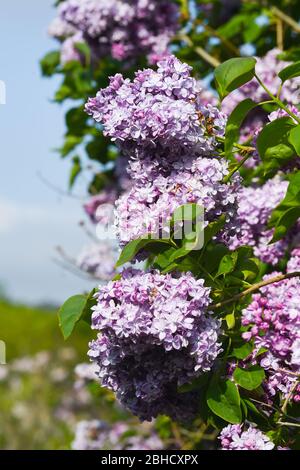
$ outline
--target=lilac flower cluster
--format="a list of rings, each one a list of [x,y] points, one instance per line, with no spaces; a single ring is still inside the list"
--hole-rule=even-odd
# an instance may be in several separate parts
[[[118,74],[111,78],[109,87],[98,92],[96,98],[90,99],[86,107],[87,112],[104,127],[104,133],[112,138],[129,159],[129,173],[133,181],[133,189],[117,202],[117,226],[121,245],[148,232],[151,225],[154,230],[161,227],[161,221],[167,224],[174,209],[185,203],[194,202],[205,207],[207,221],[213,220],[225,213],[229,223],[236,211],[236,194],[240,178],[235,174],[230,184],[223,184],[223,178],[228,173],[227,162],[217,157],[217,137],[223,135],[226,123],[225,116],[218,109],[207,103],[207,97],[201,93],[198,82],[191,75],[191,68],[172,56],[158,64],[157,72],[149,69],[137,72],[135,78],[132,82]]]
[[[94,224],[99,223],[106,226],[111,222],[111,206],[115,206],[114,205],[118,197],[118,193],[115,188],[109,187],[104,190],[100,193],[96,195],[91,197],[84,205],[84,209],[86,213]]]
[[[291,64],[278,59],[278,55],[282,52],[278,49],[274,49],[270,51],[262,58],[257,58],[256,71],[257,75],[270,91],[274,95],[276,96],[281,84],[281,80],[278,76],[278,73],[284,68]],[[249,98],[258,103],[269,99],[269,96],[255,78],[254,78],[224,99],[222,105],[222,109],[226,114],[230,114],[236,105],[243,100]],[[280,97],[281,100],[291,105],[292,104],[297,105],[299,102],[299,93],[300,79],[297,77],[285,82],[281,90]]]
[[[299,247],[295,247],[291,252],[290,258],[287,265],[287,272],[300,272],[300,249]]]
[[[272,450],[275,446],[269,438],[259,430],[253,427],[254,426],[250,426],[245,431],[241,425],[227,425],[221,432],[219,438],[221,442],[222,450],[232,450],[230,451],[239,450]]]
[[[95,120],[103,125],[105,134],[118,144],[122,151],[129,154],[129,158],[140,158],[149,157],[155,154],[156,161],[161,165],[161,159],[167,159],[169,165],[175,157],[183,157],[184,155],[205,156],[215,154],[216,142],[216,136],[223,135],[226,122],[225,116],[209,104],[204,105],[201,99],[201,90],[197,81],[191,77],[191,67],[181,62],[174,55],[158,63],[157,71],[147,69],[137,72],[134,80],[124,79],[120,73],[110,79],[110,85],[105,89],[99,91],[96,97],[89,99],[85,109]]]
[[[58,16],[50,26],[49,33],[62,41],[63,54],[62,59],[64,63],[68,60],[77,60],[75,42],[86,42],[91,49],[93,58],[97,61],[103,57],[111,57],[120,61],[135,59],[146,54],[150,63],[155,63],[160,59],[168,54],[168,46],[179,27],[179,10],[177,5],[171,1],[161,0],[105,0],[66,0],[58,6]],[[70,50],[67,57],[66,49]],[[72,43],[74,56],[72,58]]]
[[[97,294],[97,305],[93,308],[92,323],[93,328],[100,331],[98,338],[90,344],[89,357],[99,365],[99,376],[103,385],[114,391],[121,404],[143,420],[149,420],[161,413],[167,414],[176,419],[184,419],[195,411],[195,400],[191,392],[187,401],[185,394],[177,393],[177,387],[189,382],[203,373],[210,370],[220,350],[218,339],[220,331],[220,322],[209,315],[207,310],[211,301],[209,295],[211,289],[204,287],[204,280],[196,280],[189,272],[178,278],[153,272],[143,272],[139,270],[129,269],[123,271],[121,279],[101,288]]]
[[[267,379],[264,384],[264,386],[269,396],[274,397],[278,391],[286,396],[294,385],[297,378],[296,373],[300,373],[300,313],[299,309],[300,295],[300,278],[295,277],[272,284],[262,288],[259,293],[253,295],[252,301],[248,307],[243,310],[242,319],[242,325],[250,328],[243,334],[243,338],[247,341],[253,339],[257,349],[266,348],[267,352],[258,358],[260,364],[267,372]],[[300,401],[300,383],[293,397],[295,401]],[[279,273],[274,273],[266,277],[273,277]],[[294,264],[294,259],[290,266]]]
[[[169,223],[173,212],[179,207],[188,203],[195,203],[205,208],[205,226],[225,213],[227,223],[226,232],[228,237],[239,229],[234,222],[236,211],[236,195],[240,180],[238,176],[234,177],[230,184],[223,184],[222,180],[228,173],[228,165],[223,159],[205,158],[196,158],[198,159],[178,162],[178,171],[174,168],[169,176],[161,176],[157,174],[156,177],[147,181],[146,176],[140,172],[140,181],[137,181],[131,191],[120,197],[116,204],[116,223],[117,233],[121,246],[132,240],[150,233],[165,233],[169,237]]]
[[[118,257],[117,250],[112,243],[103,241],[85,247],[79,255],[76,261],[77,267],[83,271],[89,274],[96,279],[103,281],[107,281],[113,278],[116,273],[115,265]]]
[[[163,444],[159,437],[154,432],[152,428],[149,429],[135,426],[130,426],[123,422],[116,423],[111,426],[105,422],[97,420],[90,421],[81,421],[76,425],[75,438],[72,444],[72,449],[75,450],[163,450]]]
[[[292,232],[281,240],[270,245],[267,245],[272,238],[273,230],[267,229],[267,223],[272,211],[281,201],[284,197],[288,186],[288,181],[282,180],[281,176],[275,176],[273,179],[269,180],[261,187],[244,187],[240,190],[238,198],[238,213],[236,222],[240,229],[239,235],[231,238],[229,245],[230,249],[235,249],[240,246],[247,245],[254,248],[254,253],[261,261],[276,265],[284,255],[292,238]]]

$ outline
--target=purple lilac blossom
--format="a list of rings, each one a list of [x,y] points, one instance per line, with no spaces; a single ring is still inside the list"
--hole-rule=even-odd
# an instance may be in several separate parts
[[[296,248],[295,248],[291,251],[290,258],[287,265],[287,272],[300,272],[300,248],[298,247]]]
[[[111,77],[110,84],[106,89],[100,90],[95,98],[90,98],[86,106],[86,110],[95,120],[103,125],[105,135],[116,141],[122,152],[128,154],[130,158],[142,160],[146,158],[155,161],[154,165],[163,167],[177,159],[187,155],[191,157],[215,155],[215,150],[217,146],[216,137],[224,135],[226,120],[225,116],[218,109],[207,103],[206,99],[201,100],[201,90],[197,81],[191,77],[191,67],[181,62],[173,55],[159,63],[157,71],[147,69],[137,72],[133,81],[126,79],[120,74]]]
[[[96,420],[90,421],[82,421],[76,424],[75,438],[72,444],[72,449],[75,450],[162,450],[164,447],[162,442],[152,429],[152,426],[148,427],[129,425],[124,422],[118,422],[112,425],[102,421]]]
[[[187,159],[177,163],[169,176],[162,176],[152,168],[152,174],[156,173],[154,179],[148,180],[146,174],[136,172],[136,175],[140,174],[140,181],[137,181],[131,191],[119,198],[116,204],[116,223],[117,233],[121,246],[148,233],[157,233],[164,231],[168,232],[171,215],[178,207],[188,203],[196,203],[205,209],[205,225],[225,213],[227,222],[226,231],[228,236],[235,234],[239,229],[234,223],[237,209],[236,194],[240,186],[240,176],[234,176],[229,184],[223,184],[223,179],[228,173],[227,163],[224,159],[208,158],[200,158],[192,160]]]
[[[106,225],[111,222],[111,217],[109,213],[108,209],[114,205],[118,197],[118,191],[114,188],[107,188],[100,193],[96,195],[91,197],[84,205],[84,209],[86,213],[89,217],[93,223],[99,223],[103,225]]]
[[[284,68],[291,64],[278,59],[278,55],[282,52],[278,49],[274,49],[270,51],[262,58],[257,58],[256,73],[272,94],[277,95],[277,93],[281,84],[281,80],[278,76],[278,73]],[[247,98],[249,98],[258,103],[269,99],[269,96],[255,78],[254,78],[224,99],[222,103],[222,111],[229,115],[238,103]],[[291,105],[292,104],[297,105],[299,102],[299,94],[300,80],[298,77],[286,81],[283,86],[280,95],[281,100]]]
[[[121,61],[135,59],[141,56],[147,55],[151,64],[168,54],[168,46],[179,27],[179,10],[176,4],[168,1],[148,0],[94,0],[66,0],[58,6],[58,16],[49,28],[51,35],[60,39],[70,35],[73,30],[81,34],[91,49],[93,57],[98,60],[104,57],[112,57],[117,60]]]
[[[224,428],[221,432],[219,438],[221,442],[222,450],[248,450],[272,450],[275,446],[269,438],[259,430],[250,425],[247,430],[243,430],[242,425],[229,425]]]
[[[61,19],[61,18],[58,17],[53,20],[48,29],[48,34],[52,37],[59,39],[64,40],[68,37],[73,35],[77,32],[76,30],[73,26],[66,22]]]
[[[97,293],[97,305],[93,308],[92,327],[100,332],[98,338],[90,344],[89,357],[99,365],[99,375],[102,385],[114,391],[121,404],[142,420],[149,420],[161,413],[171,415],[174,419],[183,420],[193,415],[195,402],[193,393],[179,394],[177,388],[210,370],[221,349],[218,340],[220,332],[220,322],[207,313],[211,301],[209,295],[211,289],[204,287],[204,280],[196,280],[189,272],[177,278],[170,275],[162,275],[157,272],[144,272],[133,269],[123,270],[121,279],[111,282]]]
[[[101,281],[107,281],[113,278],[117,274],[115,267],[116,262],[118,257],[118,253],[116,248],[111,242],[107,242],[101,241],[101,242],[86,246],[82,251],[77,258],[76,263],[77,267],[81,270],[89,274],[94,278]]]
[[[271,284],[265,287],[261,288],[259,293],[253,295],[251,304],[242,312],[242,325],[249,328],[242,336],[246,341],[253,340],[257,350],[264,347],[268,351],[257,359],[261,366],[265,369],[267,376],[263,385],[267,393],[270,397],[274,397],[278,391],[287,396],[294,385],[297,378],[295,374],[300,372],[300,312],[299,308],[300,298],[300,277],[295,277]],[[300,384],[296,389],[293,397],[295,401],[299,401],[300,397]],[[273,273],[263,278],[266,279],[276,276],[279,273]]]
[[[61,49],[61,64],[64,65],[72,61],[76,61],[80,62],[82,59],[82,55],[76,47],[77,44],[83,43],[83,37],[81,33],[79,32],[65,39],[62,44]]]
[[[253,247],[255,256],[265,263],[276,265],[284,255],[288,247],[290,239],[289,235],[275,243],[268,245],[272,238],[273,230],[267,229],[267,223],[273,210],[281,201],[284,197],[288,186],[288,181],[282,180],[281,176],[277,176],[269,180],[261,187],[242,187],[238,196],[238,211],[236,223],[240,228],[238,236],[232,237],[229,244],[229,248],[233,250],[244,245]]]

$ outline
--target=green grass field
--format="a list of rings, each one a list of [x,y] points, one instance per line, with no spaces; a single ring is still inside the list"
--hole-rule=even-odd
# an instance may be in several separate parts
[[[79,325],[74,336],[65,343],[59,330],[56,312],[47,311],[10,304],[3,301],[0,304],[0,339],[6,343],[6,365],[0,365],[0,449],[68,449],[73,438],[73,434],[76,422],[81,419],[90,418],[97,413],[94,402],[85,390],[76,391],[74,387],[75,376],[74,371],[75,365],[80,362],[87,362],[87,355],[88,343],[92,336],[89,327],[83,323]]]
[[[82,358],[82,362],[86,360],[87,345],[92,336],[90,329],[84,322],[79,324],[73,337],[65,342],[59,329],[57,315],[55,311],[40,310],[19,305],[11,305],[8,303],[0,301],[0,339],[6,343],[7,362],[17,357],[28,355],[32,355],[42,350],[55,350],[66,346],[75,348],[78,353]]]

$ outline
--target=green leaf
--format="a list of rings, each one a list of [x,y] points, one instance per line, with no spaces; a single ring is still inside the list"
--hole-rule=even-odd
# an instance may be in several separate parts
[[[151,248],[149,245],[168,245],[172,246],[172,242],[168,239],[156,239],[150,233],[148,238],[143,237],[136,240],[130,242],[124,247],[116,264],[116,267],[119,267],[126,263],[130,261],[137,255],[139,251],[146,247]]]
[[[226,221],[226,217],[224,214],[219,217],[219,219],[215,221],[208,224],[204,231],[204,241],[205,245],[215,236],[216,236],[219,231],[224,227]]]
[[[84,57],[85,61],[86,64],[90,64],[91,60],[91,52],[90,48],[87,43],[83,42],[82,44],[81,42],[75,44],[75,49]]]
[[[97,301],[95,297],[95,293],[97,292],[97,289],[93,289],[88,295],[86,298],[86,302],[84,306],[80,320],[81,320],[85,322],[89,325],[91,325],[92,306],[93,307],[96,305]]]
[[[238,258],[238,253],[239,252],[235,251],[233,253],[227,254],[221,259],[216,277],[227,274],[233,271],[236,265]]]
[[[223,63],[218,66],[215,71],[215,76],[216,86],[221,99],[221,100],[225,98],[230,92],[236,89],[249,81],[253,78],[255,73],[255,69],[256,59],[252,57],[245,57],[243,58],[236,58],[230,59]]]
[[[82,139],[82,137],[70,135],[67,135],[64,142],[63,146],[59,150],[60,153],[62,157],[65,157],[71,152],[81,143]]]
[[[233,144],[239,141],[239,134],[240,128],[248,113],[257,106],[257,103],[248,98],[238,104],[229,117],[227,123],[225,133],[225,146],[224,150],[226,155],[230,156],[233,146]]]
[[[299,61],[289,65],[279,72],[278,76],[279,76],[283,83],[288,80],[296,77],[300,76],[300,61]]]
[[[192,391],[196,389],[200,389],[201,388],[207,384],[209,378],[209,374],[202,374],[201,376],[195,379],[190,383],[185,384],[179,387],[178,389],[178,393],[184,393]]]
[[[250,391],[254,390],[260,386],[265,377],[265,373],[263,369],[259,366],[255,365],[247,369],[236,368],[234,372],[233,376],[236,382],[243,388]]]
[[[230,38],[235,36],[241,32],[243,31],[247,17],[244,13],[239,15],[234,15],[230,20],[220,27],[219,26],[218,32],[221,36],[229,39]]]
[[[62,306],[59,310],[58,314],[59,320],[59,325],[61,329],[64,339],[68,339],[72,333],[77,323],[82,320],[90,324],[91,312],[92,307],[96,304],[96,300],[94,297],[96,290],[94,289],[87,295],[76,295],[69,298]]]
[[[208,406],[214,414],[226,421],[232,424],[237,424],[241,422],[242,418],[242,414],[240,406],[240,399],[239,392],[237,387],[232,381],[228,380],[220,382],[218,381],[218,377],[214,377],[210,383],[208,388],[206,397]]]
[[[44,57],[40,62],[41,69],[44,76],[51,76],[55,73],[57,68],[60,63],[60,52],[58,51],[53,51],[51,52],[50,52],[46,55]]]
[[[290,228],[294,226],[300,216],[300,206],[298,207],[292,207],[283,212],[283,213],[278,220],[275,226],[275,230],[272,239],[270,243],[271,244],[278,241],[284,237],[287,233]]]
[[[270,242],[275,242],[284,236],[287,232],[295,223],[300,216],[300,170],[290,176],[290,180],[288,188],[285,197],[281,202],[274,210],[271,215],[268,226],[270,228],[275,228],[272,241]]]
[[[70,175],[69,182],[69,188],[70,190],[73,186],[77,178],[81,172],[82,170],[80,158],[77,156],[73,158],[73,164]]]
[[[251,343],[244,343],[244,344],[238,347],[238,346],[233,348],[232,352],[230,355],[230,357],[234,357],[238,359],[242,360],[248,357],[252,352],[254,347],[253,346]]]
[[[67,339],[71,335],[73,331],[75,326],[80,319],[85,307],[87,298],[83,295],[76,295],[69,298],[63,305],[60,309],[58,313],[59,319],[59,325],[62,331],[64,338]]]
[[[84,111],[84,109],[81,105],[80,107],[70,109],[67,113],[66,116],[66,123],[68,131],[68,135],[72,135],[78,137],[83,136],[85,132],[86,128],[86,124],[88,116],[87,115]]]
[[[288,62],[296,62],[300,60],[300,49],[299,47],[295,47],[281,53],[276,57],[280,60]]]
[[[293,146],[295,150],[297,155],[300,156],[300,125],[295,126],[290,132],[289,137],[289,141]]]
[[[236,323],[235,317],[235,313],[233,312],[231,313],[227,315],[226,314],[225,320],[227,324],[228,329],[230,330],[234,328]]]
[[[259,135],[257,141],[257,146],[259,154],[262,160],[265,161],[275,160],[278,166],[295,156],[295,151],[289,140],[289,136],[290,132],[295,125],[292,119],[288,117],[282,117],[272,122],[265,126]]]
[[[171,222],[171,226],[177,223],[178,222],[188,221],[192,221],[199,218],[203,212],[203,207],[195,203],[187,203],[176,208],[172,215]]]
[[[260,35],[261,35],[262,31],[263,28],[259,25],[257,21],[256,21],[259,15],[256,13],[253,15],[245,15],[246,19],[243,31],[244,42],[247,43],[252,43],[257,40]]]

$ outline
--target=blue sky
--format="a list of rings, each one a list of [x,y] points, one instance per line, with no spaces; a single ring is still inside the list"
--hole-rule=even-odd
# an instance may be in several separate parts
[[[75,189],[76,198],[65,196],[51,189],[41,179],[46,179],[50,184],[64,191],[67,186],[69,162],[61,160],[57,154],[50,149],[60,146],[64,127],[64,115],[63,108],[50,102],[58,83],[58,79],[43,79],[40,74],[38,60],[47,52],[55,47],[55,43],[47,36],[47,27],[55,12],[52,6],[55,0],[1,0],[0,31],[0,80],[4,81],[6,86],[6,105],[0,105],[0,282],[5,288],[11,298],[21,302],[34,303],[48,301],[60,303],[70,295],[91,287],[91,283],[83,280],[64,270],[53,261],[57,244],[63,247],[73,256],[89,241],[77,222],[84,218],[81,206],[81,197],[84,201],[84,189]]]

